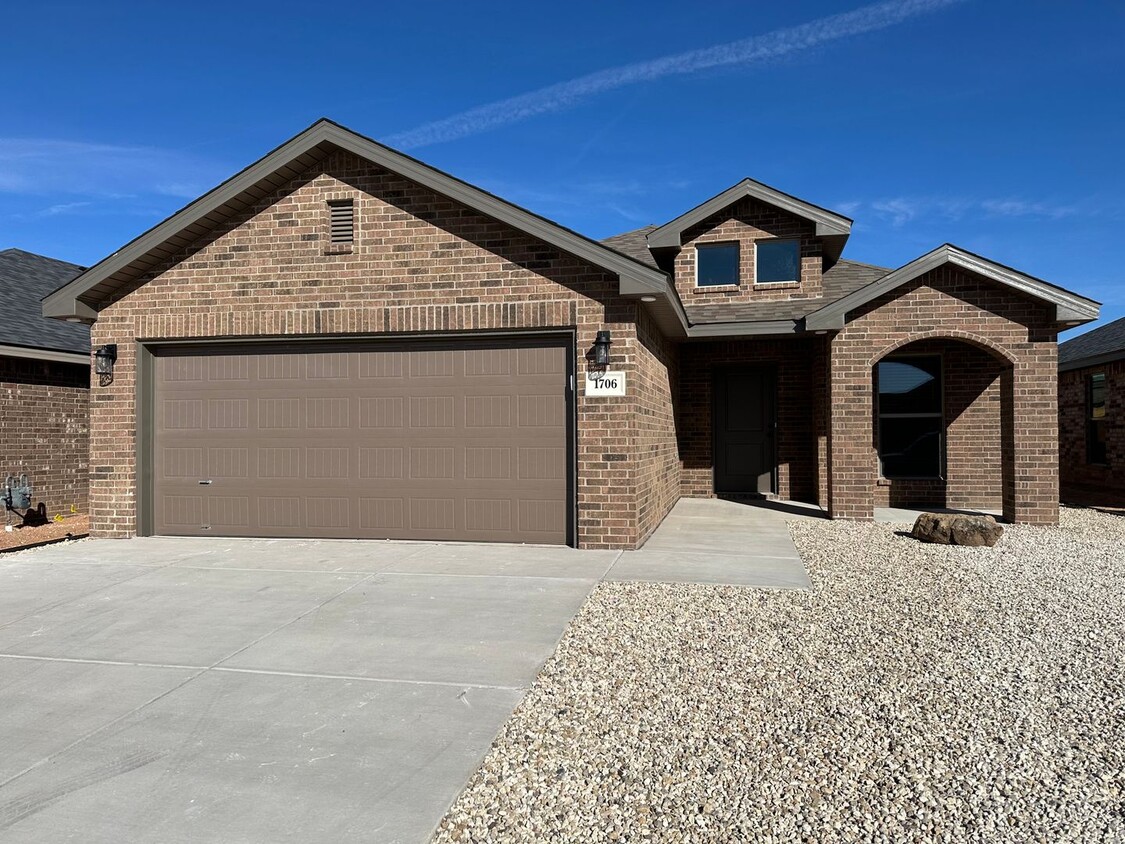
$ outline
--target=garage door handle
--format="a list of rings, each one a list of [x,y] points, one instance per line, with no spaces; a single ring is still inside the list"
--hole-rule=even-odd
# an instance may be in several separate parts
[[[212,484],[212,480],[202,480],[198,482],[201,485],[210,485]]]

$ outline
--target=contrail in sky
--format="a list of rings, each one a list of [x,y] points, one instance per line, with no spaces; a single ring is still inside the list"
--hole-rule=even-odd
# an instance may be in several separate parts
[[[914,17],[941,10],[966,0],[888,0],[802,24],[724,44],[603,70],[513,97],[480,106],[397,134],[385,139],[390,145],[400,148],[411,148],[458,139],[524,120],[541,114],[558,111],[599,93],[668,76],[689,74],[710,68],[756,63],[778,58],[846,37],[884,29]]]

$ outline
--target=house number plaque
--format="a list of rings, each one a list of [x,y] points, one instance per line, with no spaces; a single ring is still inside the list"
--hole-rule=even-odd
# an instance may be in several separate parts
[[[588,372],[587,377],[585,395],[590,396],[626,396],[626,380],[624,371],[605,371],[603,372]]]

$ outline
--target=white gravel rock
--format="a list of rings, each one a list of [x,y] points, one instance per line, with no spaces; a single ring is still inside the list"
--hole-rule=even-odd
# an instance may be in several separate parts
[[[732,587],[605,583],[594,592],[435,836],[437,842],[904,842],[1125,841],[1125,517],[1067,508],[1059,528],[1010,527],[994,549],[927,545],[898,534],[910,526],[803,521],[790,526],[813,583],[812,592],[775,592]]]

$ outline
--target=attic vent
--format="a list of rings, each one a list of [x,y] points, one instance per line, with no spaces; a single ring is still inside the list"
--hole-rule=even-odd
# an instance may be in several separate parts
[[[352,243],[354,239],[354,201],[350,199],[344,200],[332,200],[328,201],[330,220],[330,243]]]

